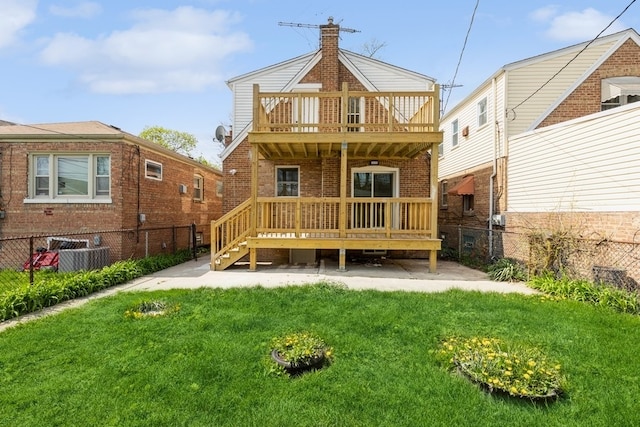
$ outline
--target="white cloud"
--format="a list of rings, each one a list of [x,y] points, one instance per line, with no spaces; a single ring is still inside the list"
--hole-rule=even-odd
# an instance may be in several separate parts
[[[9,46],[15,42],[19,33],[34,20],[36,16],[37,0],[2,0],[2,10],[0,14],[0,48]]]
[[[587,8],[582,11],[576,12],[570,12],[551,17],[550,26],[545,32],[546,36],[554,40],[563,41],[585,41],[591,39],[600,33],[615,17],[604,14],[593,8]],[[623,25],[617,21],[606,32],[611,33],[625,29]]]
[[[225,58],[233,53],[250,49],[251,41],[245,33],[232,33],[229,26],[239,20],[237,16],[224,11],[210,11],[188,7],[181,7],[172,11],[160,10],[138,10],[132,15],[135,23],[130,29],[118,31],[93,39],[70,33],[57,33],[41,52],[41,60],[48,65],[70,68],[79,74],[78,80],[89,88],[92,92],[118,94],[171,92],[178,91],[195,91],[222,82],[221,72]]]
[[[550,5],[545,7],[538,9],[531,13],[530,16],[534,21],[541,22],[545,23],[555,16],[557,15],[559,7],[556,5]]]
[[[65,17],[69,17],[90,18],[98,15],[102,12],[102,8],[100,4],[93,2],[83,2],[73,7],[66,7],[54,5],[50,6],[49,10],[51,14],[58,16]]]

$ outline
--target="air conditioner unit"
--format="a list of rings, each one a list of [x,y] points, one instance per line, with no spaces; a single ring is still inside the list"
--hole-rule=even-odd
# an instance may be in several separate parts
[[[494,214],[491,219],[491,221],[492,225],[501,226],[505,226],[506,222],[505,215],[501,214]]]
[[[69,272],[73,271],[86,270],[86,271],[100,269],[108,265],[109,265],[109,248],[105,247],[98,248],[89,248],[77,249],[59,250],[59,265],[58,270],[61,272]]]
[[[187,186],[183,184],[180,184],[179,187],[179,193],[182,194],[186,194],[187,192]]]

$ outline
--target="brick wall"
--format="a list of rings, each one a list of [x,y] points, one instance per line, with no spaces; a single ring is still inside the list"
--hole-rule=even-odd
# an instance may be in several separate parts
[[[205,244],[210,241],[210,221],[221,217],[223,199],[216,194],[217,181],[222,180],[219,173],[186,161],[182,161],[163,153],[121,142],[96,141],[68,142],[61,141],[56,143],[43,142],[3,143],[0,166],[1,190],[0,206],[5,212],[5,218],[0,220],[0,236],[11,237],[41,234],[49,235],[135,228],[140,225],[147,227],[167,227],[196,223],[203,234]],[[28,196],[29,154],[36,153],[103,153],[111,155],[111,193],[112,203],[23,203]],[[163,180],[158,181],[145,178],[145,158],[163,164]],[[193,201],[193,180],[196,173],[204,178],[204,201]],[[138,213],[143,213],[147,216],[144,224],[138,224]],[[187,185],[187,192],[183,195],[179,191],[179,184]]]
[[[601,80],[606,78],[626,76],[640,76],[640,47],[631,40],[628,40],[614,53],[559,105],[538,127],[540,128],[595,113],[601,111]]]
[[[461,181],[466,175],[474,175],[474,208],[472,213],[467,212],[463,212],[463,196],[455,195],[447,195],[447,206],[442,206],[442,199],[440,196],[438,202],[439,206],[438,221],[440,225],[461,225],[467,227],[486,227],[489,214],[490,179],[492,172],[492,167],[485,167],[467,174],[461,175],[447,179],[447,188],[451,189]],[[498,188],[494,182],[494,206],[500,205],[500,198]]]
[[[640,217],[637,212],[547,212],[543,213],[506,213],[506,231],[526,235],[533,232],[545,232],[568,231],[582,238],[596,240],[604,238],[619,242],[638,242],[638,230],[640,230]]]

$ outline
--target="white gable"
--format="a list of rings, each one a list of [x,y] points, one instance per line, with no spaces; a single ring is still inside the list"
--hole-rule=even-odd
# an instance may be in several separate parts
[[[299,83],[304,77],[321,59],[321,50],[230,79],[227,83],[233,93],[233,140],[223,151],[221,155],[223,160],[245,139],[251,128],[252,120],[253,85],[258,83],[261,91],[286,92],[294,90]],[[369,91],[419,91],[432,90],[434,85],[434,79],[430,77],[398,67],[364,56],[340,49],[339,54],[339,60]]]

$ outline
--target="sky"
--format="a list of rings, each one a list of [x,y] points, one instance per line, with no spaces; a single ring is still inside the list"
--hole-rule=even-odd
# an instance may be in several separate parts
[[[438,2],[423,0],[385,2],[355,1],[193,0],[189,1],[155,0],[0,0],[0,119],[20,124],[30,124],[97,120],[136,135],[148,126],[159,126],[192,134],[199,140],[193,155],[220,165],[221,145],[214,141],[215,129],[222,124],[228,129],[232,122],[232,95],[226,80],[317,50],[319,38],[318,25],[326,24],[329,16],[346,31],[341,31],[340,48],[374,57],[382,61],[432,77],[440,84],[453,86],[442,95],[448,110],[504,65],[592,39],[608,26],[631,3],[631,7],[603,34],[608,34],[630,28],[640,29],[640,3],[633,0],[539,0],[517,1],[495,0],[451,0]]]

